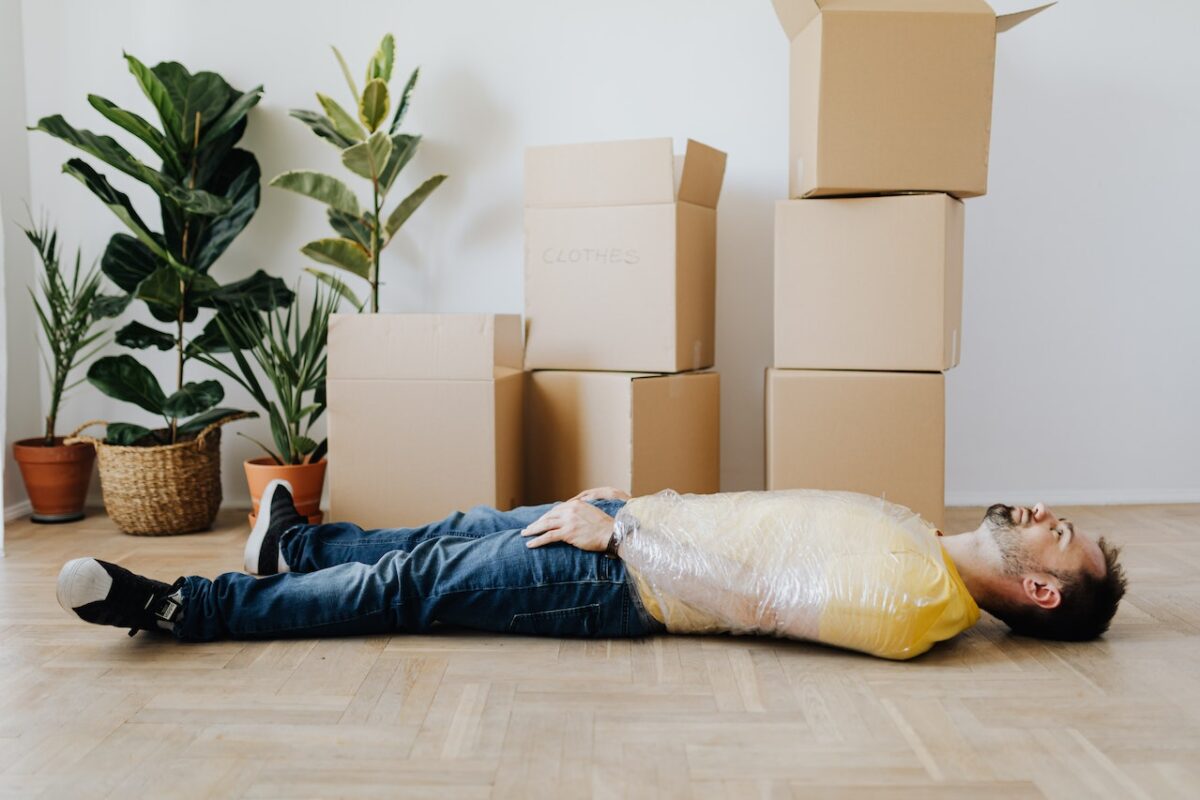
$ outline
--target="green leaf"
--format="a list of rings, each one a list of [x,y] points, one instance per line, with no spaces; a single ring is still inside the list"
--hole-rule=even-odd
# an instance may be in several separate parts
[[[401,125],[407,113],[412,95],[418,80],[420,70],[417,67],[411,74],[401,95],[401,98],[389,128],[389,133],[394,134]]]
[[[332,275],[312,268],[305,268],[305,271],[321,282],[331,287],[341,298],[346,300],[354,306],[357,311],[361,312],[364,306],[363,302],[341,281]]]
[[[226,408],[213,408],[177,426],[177,433],[181,436],[197,434],[209,425],[232,416],[244,413],[238,410]],[[255,418],[259,415],[255,412],[251,412],[250,416]]]
[[[385,229],[390,240],[411,215],[417,210],[434,190],[446,179],[446,175],[436,175],[427,180],[400,203],[389,216],[386,223]]]
[[[290,171],[277,176],[271,181],[270,185],[289,190],[313,198],[349,215],[357,217],[361,214],[358,201],[353,192],[340,180],[324,174],[312,171]]]
[[[166,397],[157,380],[148,369],[130,355],[104,357],[92,363],[87,373],[88,381],[106,395],[118,400],[132,403],[152,413],[162,414]]]
[[[229,211],[212,219],[193,240],[190,263],[197,271],[206,272],[248,224],[258,209],[261,193],[260,181],[261,173],[257,159],[248,151],[241,149],[231,149],[225,157],[210,181],[210,189],[230,202]]]
[[[317,442],[305,436],[298,436],[293,440],[293,444],[298,454],[302,456],[306,456],[317,448]]]
[[[326,438],[321,441],[307,459],[307,463],[318,463],[326,455],[328,448],[328,439]]]
[[[282,279],[271,276],[260,269],[256,271],[249,277],[220,286],[214,284],[208,289],[196,289],[193,294],[195,303],[202,307],[220,307],[235,304],[246,304],[256,309],[266,311],[291,305],[295,296]]]
[[[198,382],[188,382],[180,389],[167,398],[163,404],[163,412],[166,416],[174,418],[190,417],[208,410],[216,406],[224,397],[224,390],[220,383],[215,380],[207,380]]]
[[[59,114],[41,118],[32,129],[46,133],[67,143],[130,176],[146,184],[160,194],[164,194],[173,189],[179,189],[172,179],[154,170],[137,160],[114,139],[108,136],[96,134],[86,129],[77,129],[72,126]]]
[[[371,132],[376,131],[387,115],[389,107],[389,99],[387,85],[381,78],[374,78],[367,83],[364,89],[359,108],[359,118]]]
[[[184,211],[191,214],[211,217],[227,213],[231,208],[231,202],[202,190],[188,189],[178,186],[170,186],[162,194],[177,204]]]
[[[385,193],[389,190],[400,172],[414,156],[421,138],[419,135],[397,134],[391,137],[392,149],[388,160],[379,178],[380,183]]]
[[[371,228],[368,222],[362,217],[354,217],[329,207],[327,214],[331,227],[341,236],[355,241],[369,249],[371,240]]]
[[[219,117],[228,104],[232,90],[222,77],[212,72],[200,72],[193,75],[178,62],[162,62],[150,69],[160,80],[166,89],[178,114],[178,128],[180,132],[180,144],[187,154],[194,150],[203,133],[204,129]]]
[[[244,349],[250,348],[262,338],[264,331],[258,316],[237,314],[228,308],[222,308],[207,322],[201,333],[190,341],[186,349],[188,357],[196,357],[202,354],[226,353],[231,351],[231,344]]]
[[[329,141],[342,150],[354,144],[353,140],[345,136],[338,131],[332,120],[325,116],[309,111],[301,109],[293,109],[288,113],[293,117],[305,123],[315,133],[320,137]]]
[[[367,141],[355,145],[343,151],[342,156],[343,164],[354,173],[370,180],[376,180],[382,171],[387,162],[391,152],[392,145],[391,141],[383,131],[375,131]]]
[[[218,288],[218,284],[211,278],[205,275],[197,275],[192,278],[190,284],[181,285],[181,277],[172,267],[162,267],[154,272],[139,284],[134,295],[148,304],[152,311],[160,311],[154,315],[161,321],[168,322],[177,320],[182,307],[184,322],[194,321],[198,313],[197,299]],[[186,287],[188,296],[181,294]]]
[[[62,167],[63,171],[79,180],[109,208],[134,234],[150,250],[163,259],[167,259],[168,255],[166,251],[134,210],[128,196],[113,188],[104,176],[96,172],[87,162],[77,158],[68,160]]]
[[[342,238],[325,238],[308,243],[300,251],[319,262],[342,268],[366,280],[370,280],[372,266],[369,252],[361,245],[351,240]]]
[[[345,79],[356,104],[358,103],[359,97],[359,93],[349,68],[344,58],[336,46],[333,46],[332,49],[338,62]]]
[[[201,147],[206,146],[232,129],[261,99],[263,88],[261,85],[238,96],[205,131],[200,143]]]
[[[177,174],[182,173],[184,169],[176,152],[162,133],[141,116],[118,107],[106,98],[93,94],[88,94],[88,101],[95,109],[112,122],[140,139]]]
[[[163,351],[173,349],[176,345],[174,335],[154,329],[136,321],[130,323],[115,333],[115,341],[120,345],[134,349],[145,349],[153,347]]]
[[[139,283],[159,268],[165,265],[162,259],[157,256],[141,241],[124,233],[117,233],[112,236],[101,259],[101,270],[110,280],[127,293],[135,291]]]
[[[115,318],[125,311],[132,299],[132,294],[122,295],[97,295],[92,303],[91,311],[92,316],[96,318]]]
[[[366,79],[368,83],[375,79],[380,79],[385,83],[390,81],[392,73],[394,60],[394,37],[389,33],[384,35],[377,50],[373,55],[368,64]]]
[[[142,439],[151,435],[151,430],[139,425],[128,423],[113,422],[107,425],[105,440],[106,444],[121,446],[132,446]]]
[[[167,133],[178,145],[183,143],[182,133],[180,125],[180,115],[174,104],[166,87],[156,74],[136,58],[128,54],[124,54],[130,70],[138,82],[144,94],[154,106]]]
[[[362,141],[366,139],[367,133],[353,116],[332,99],[321,93],[317,93],[316,97],[328,116],[337,132],[344,137],[352,141]]]

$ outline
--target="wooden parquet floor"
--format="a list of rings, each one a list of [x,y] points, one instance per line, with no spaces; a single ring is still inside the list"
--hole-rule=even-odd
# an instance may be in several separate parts
[[[68,527],[9,526],[6,559],[0,560],[0,796],[18,798],[364,797],[999,798],[1200,798],[1200,505],[1063,509],[1079,527],[1125,542],[1131,589],[1107,639],[1089,644],[1049,644],[1010,637],[989,617],[973,630],[912,663],[892,663],[800,643],[740,638],[660,637],[643,641],[559,641],[447,631],[435,635],[188,646],[71,621],[54,602],[54,580],[64,559],[93,554],[164,579],[239,568],[245,512],[223,511],[216,532],[155,540],[123,536],[100,514]],[[979,511],[953,509],[950,522],[973,528]]]

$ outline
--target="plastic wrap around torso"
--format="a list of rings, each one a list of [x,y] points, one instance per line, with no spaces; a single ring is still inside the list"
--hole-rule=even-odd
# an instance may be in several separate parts
[[[617,525],[625,534],[620,550],[647,610],[672,632],[761,634],[813,640],[896,659],[909,658],[973,625],[980,613],[936,535],[936,529],[907,508],[856,493],[807,490],[684,495],[669,491],[630,500],[618,514]]]

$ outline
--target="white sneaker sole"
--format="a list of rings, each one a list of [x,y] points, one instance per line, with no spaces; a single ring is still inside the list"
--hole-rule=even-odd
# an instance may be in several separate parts
[[[281,479],[275,479],[268,483],[264,490],[259,502],[259,512],[244,549],[244,569],[247,574],[258,575],[259,558],[263,540],[270,526],[270,511],[272,498],[277,487],[281,486],[292,492],[292,486],[288,481]]]
[[[74,559],[64,564],[57,579],[56,594],[59,605],[66,611],[77,617],[76,609],[93,602],[107,598],[112,584],[111,576],[93,557]]]

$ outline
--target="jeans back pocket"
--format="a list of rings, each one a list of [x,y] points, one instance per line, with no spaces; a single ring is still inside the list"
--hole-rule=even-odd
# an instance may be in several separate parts
[[[594,637],[599,627],[600,603],[558,610],[517,614],[513,616],[508,629],[510,633],[529,635],[563,637]]]

